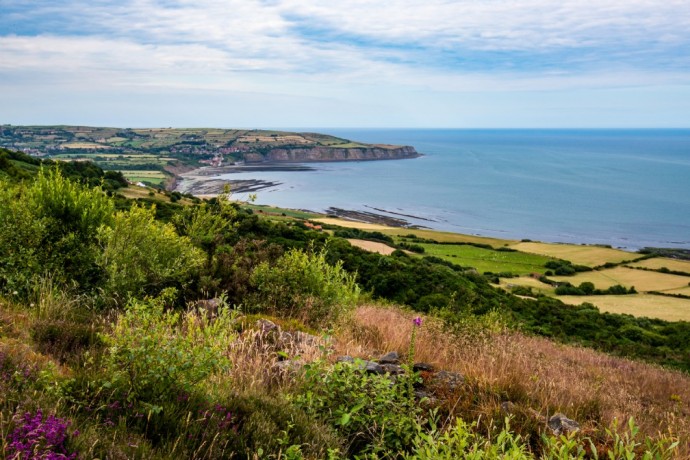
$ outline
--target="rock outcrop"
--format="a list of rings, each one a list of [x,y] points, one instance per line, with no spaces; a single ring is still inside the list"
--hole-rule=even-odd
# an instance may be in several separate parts
[[[352,161],[383,160],[389,160],[415,158],[421,156],[412,146],[392,146],[381,147],[373,146],[371,147],[343,148],[329,147],[285,148],[273,148],[266,153],[250,152],[244,154],[244,158],[247,163],[278,162],[296,162],[300,163],[309,162]]]

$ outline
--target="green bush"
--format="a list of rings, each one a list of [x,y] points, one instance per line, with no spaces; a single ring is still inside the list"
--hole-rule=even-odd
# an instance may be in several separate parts
[[[327,263],[325,249],[317,253],[311,251],[307,252],[293,248],[285,254],[272,266],[265,262],[261,263],[253,272],[250,283],[258,290],[254,298],[255,305],[259,310],[268,312],[277,316],[285,316],[299,318],[313,326],[334,321],[343,313],[353,307],[358,300],[360,291],[355,281],[355,277],[344,270],[340,261],[333,265]]]
[[[418,425],[413,452],[402,455],[405,460],[452,460],[460,458],[464,459],[485,460],[511,459],[520,460],[542,459],[557,460],[604,459],[631,459],[668,460],[675,458],[677,443],[666,437],[655,440],[639,437],[639,430],[630,418],[627,430],[619,430],[616,424],[606,430],[606,439],[602,440],[606,447],[598,449],[593,440],[574,432],[568,435],[554,436],[543,435],[540,455],[528,449],[528,440],[511,431],[508,418],[505,422],[505,427],[488,438],[478,435],[472,426],[460,419],[445,430],[438,428],[434,416],[428,429]]]
[[[471,425],[458,418],[448,429],[444,430],[437,427],[436,420],[432,419],[429,429],[425,429],[418,424],[417,433],[413,442],[415,447],[412,452],[402,457],[407,460],[452,460],[456,459],[483,460],[513,459],[518,460],[535,458],[529,454],[524,438],[511,432],[508,420],[506,420],[506,427],[495,435],[494,439],[487,439],[476,433]]]
[[[3,230],[0,236],[0,276],[5,281],[0,283],[0,289],[26,296],[33,282],[39,277],[50,276],[60,283],[75,282],[82,290],[96,287],[103,275],[96,264],[97,251],[96,234],[99,227],[110,224],[114,208],[113,202],[98,188],[89,189],[67,179],[56,169],[39,171],[37,179],[29,186],[1,183],[0,200],[0,225]]]
[[[153,408],[182,394],[192,394],[203,381],[214,373],[227,370],[230,364],[226,356],[227,349],[235,337],[231,324],[232,316],[227,308],[219,308],[218,318],[210,319],[205,315],[194,312],[182,313],[164,310],[164,297],[142,301],[131,301],[114,325],[112,332],[103,336],[107,349],[103,364],[103,375],[105,386],[129,401],[143,402]]]
[[[309,414],[333,427],[348,443],[348,455],[371,454],[382,454],[405,451],[411,447],[416,427],[423,420],[423,411],[409,392],[408,379],[403,378],[392,384],[388,375],[369,374],[363,369],[364,363],[358,360],[353,363],[341,362],[331,366],[318,362],[308,365],[305,373],[304,387],[294,398],[297,406],[302,408]]]
[[[106,292],[116,297],[123,298],[145,294],[155,295],[164,288],[172,286],[183,287],[203,264],[204,258],[202,251],[193,246],[188,237],[179,237],[172,225],[155,221],[155,210],[134,205],[129,211],[115,213],[113,227],[101,227],[98,236],[103,248],[99,258],[99,264],[107,272]]]

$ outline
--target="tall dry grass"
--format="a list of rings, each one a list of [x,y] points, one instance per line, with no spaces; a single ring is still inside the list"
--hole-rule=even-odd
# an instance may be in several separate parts
[[[584,432],[596,435],[615,420],[622,423],[632,417],[643,433],[653,437],[662,434],[679,437],[682,453],[690,458],[690,375],[631,360],[615,357],[589,349],[559,344],[542,338],[531,337],[509,330],[479,334],[456,334],[445,331],[438,321],[426,319],[416,335],[415,360],[430,363],[441,369],[459,372],[466,377],[465,391],[448,396],[456,400],[448,402],[455,413],[464,417],[480,418],[503,417],[501,402],[509,401],[520,410],[547,416],[559,411],[582,423]],[[369,358],[394,349],[402,354],[407,352],[415,315],[396,308],[373,306],[361,306],[355,312],[350,322],[337,333],[336,353]]]

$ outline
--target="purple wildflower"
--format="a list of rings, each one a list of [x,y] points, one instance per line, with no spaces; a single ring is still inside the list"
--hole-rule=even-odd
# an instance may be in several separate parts
[[[40,459],[57,460],[73,460],[77,458],[77,453],[68,453],[66,445],[68,437],[68,428],[71,422],[51,415],[44,419],[42,411],[38,410],[35,415],[27,413],[16,419],[16,427],[8,437],[8,458],[28,460]],[[79,432],[75,431],[72,435],[76,436]]]
[[[413,324],[418,327],[421,326],[422,322],[422,321],[421,317],[418,316],[413,319]]]

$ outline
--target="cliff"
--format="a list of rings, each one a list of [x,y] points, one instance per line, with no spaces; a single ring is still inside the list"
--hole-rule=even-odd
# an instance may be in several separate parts
[[[291,148],[273,148],[264,153],[251,152],[244,155],[245,161],[249,163],[272,162],[313,162],[346,161],[387,160],[415,158],[420,156],[414,147],[408,146],[392,147],[387,146],[383,147],[372,146],[374,147],[358,147],[348,148],[326,147]]]

